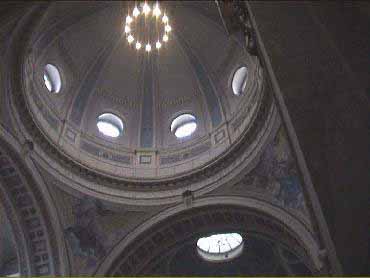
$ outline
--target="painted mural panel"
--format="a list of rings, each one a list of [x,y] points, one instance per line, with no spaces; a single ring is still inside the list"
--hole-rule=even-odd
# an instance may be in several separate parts
[[[275,203],[285,208],[300,212],[308,215],[303,194],[301,181],[296,163],[291,151],[287,135],[284,128],[280,127],[273,141],[265,149],[257,166],[237,184],[231,190],[241,192],[242,191],[251,193],[253,192],[265,195],[266,199],[272,200]]]
[[[122,208],[113,208],[108,204],[102,201],[89,197],[85,196],[79,199],[63,193],[70,203],[66,202],[65,205],[69,207],[70,213],[65,219],[65,227],[64,232],[68,245],[73,257],[72,265],[76,273],[81,275],[90,273],[97,267],[99,262],[104,258],[115,245],[120,240],[134,227],[147,216],[145,212],[139,211],[129,211]]]

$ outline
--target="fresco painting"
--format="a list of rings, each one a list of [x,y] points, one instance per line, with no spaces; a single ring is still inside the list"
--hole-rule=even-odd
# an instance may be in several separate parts
[[[130,229],[126,222],[130,222],[129,219],[139,219],[142,212],[124,211],[114,211],[101,201],[90,197],[84,197],[78,200],[77,198],[72,210],[74,221],[65,230],[65,234],[75,258],[75,263],[81,266],[80,273],[88,273],[89,269],[96,267],[98,263],[109,251]],[[264,192],[272,196],[276,203],[288,209],[297,210],[306,214],[307,212],[305,205],[299,174],[294,159],[293,159],[284,129],[280,128],[275,138],[267,147],[262,155],[259,163],[243,180],[241,186]]]
[[[281,127],[273,141],[269,144],[262,155],[259,163],[243,180],[244,185],[265,191],[273,196],[276,202],[286,208],[296,209],[306,214],[306,209],[302,190],[302,186],[297,167],[294,159],[292,155],[285,131],[283,127]]]
[[[90,197],[86,196],[80,199],[75,198],[72,205],[72,218],[70,222],[64,230],[65,236],[69,244],[70,249],[74,257],[73,263],[80,274],[87,274],[99,264],[97,263],[108,254],[110,249],[129,232],[129,230],[137,224],[146,214],[142,211],[135,211],[125,210],[121,208],[116,208],[103,201]]]
[[[98,216],[103,214],[104,211],[99,201],[86,197],[78,200],[77,204],[73,208],[73,213],[75,217],[75,224],[65,229],[65,234],[74,255],[84,260],[87,267],[95,266],[99,259],[105,256],[106,252],[106,246],[104,245],[107,239],[98,222]]]

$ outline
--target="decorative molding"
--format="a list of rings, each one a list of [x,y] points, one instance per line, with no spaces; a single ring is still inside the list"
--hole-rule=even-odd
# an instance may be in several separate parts
[[[249,232],[265,234],[282,242],[288,246],[304,260],[314,273],[322,270],[324,266],[319,257],[320,249],[313,235],[299,220],[280,208],[256,199],[232,196],[213,196],[192,200],[192,210],[189,210],[186,203],[169,208],[140,225],[119,243],[102,262],[94,275],[135,275],[144,274],[143,270],[147,267],[151,260],[155,257],[165,248],[172,248],[176,243],[201,232],[208,232],[214,228],[236,228]]]
[[[104,159],[110,160],[124,164],[132,164],[132,160],[130,156],[126,155],[120,155],[116,153],[111,153],[113,152],[103,150],[103,149],[93,145],[88,141],[84,140],[80,140],[80,148],[85,151],[95,156],[100,157]]]
[[[0,152],[0,174],[1,198],[7,208],[11,207],[15,218],[19,224],[12,227],[19,230],[15,235],[21,237],[17,242],[19,245],[21,275],[41,276],[50,275],[61,275],[65,273],[65,265],[61,262],[65,260],[59,257],[60,253],[60,244],[64,243],[58,241],[54,226],[51,222],[50,213],[47,208],[47,204],[43,200],[44,196],[26,166],[20,161],[22,160],[19,156],[3,138],[4,135],[2,131],[0,138],[1,147]],[[19,149],[24,151],[24,146],[29,146],[28,141]]]
[[[133,110],[139,109],[140,105],[137,99],[132,99],[126,96],[118,96],[117,94],[110,92],[110,93],[100,90],[96,90],[95,94],[99,97],[102,98],[106,98],[112,101],[117,104],[129,109],[135,109]]]
[[[165,156],[160,156],[160,164],[163,165],[176,163],[187,159],[192,158],[198,155],[210,150],[212,146],[211,145],[210,141],[207,142],[201,145],[196,146],[196,147],[189,150],[188,151],[181,154],[177,154]]]
[[[13,204],[11,200],[5,191],[5,188],[0,180],[0,209],[3,209],[7,216],[10,224],[12,233],[14,238],[15,246],[17,250],[18,269],[21,276],[30,275],[31,270],[30,265],[29,251],[26,246],[27,246],[27,242],[25,233],[23,232],[23,228],[21,222],[21,220],[17,213],[16,208]]]
[[[24,72],[23,63],[27,61],[27,48],[29,39],[32,35],[32,31],[42,17],[43,11],[35,9],[40,15],[24,17],[15,31],[11,41],[13,47],[9,49],[6,62],[9,68],[14,69],[7,74],[8,83],[6,90],[8,100],[12,109],[12,119],[19,132],[19,138],[29,138],[34,144],[33,159],[38,161],[68,185],[78,190],[83,191],[92,196],[112,201],[129,202],[152,205],[161,202],[169,203],[180,201],[182,192],[191,186],[194,190],[195,195],[203,194],[222,184],[224,179],[229,179],[233,175],[237,175],[242,169],[247,171],[250,160],[257,159],[267,139],[271,134],[277,113],[271,95],[262,84],[259,103],[250,125],[243,131],[239,131],[234,143],[230,148],[216,150],[220,153],[205,167],[199,166],[169,178],[141,179],[127,179],[114,175],[103,174],[86,166],[82,166],[80,161],[75,161],[59,147],[53,144],[50,139],[45,136],[40,128],[36,124],[27,102],[25,98],[27,94],[24,90],[27,74],[22,75],[22,82],[19,82],[19,72]],[[157,192],[152,192],[154,187]]]

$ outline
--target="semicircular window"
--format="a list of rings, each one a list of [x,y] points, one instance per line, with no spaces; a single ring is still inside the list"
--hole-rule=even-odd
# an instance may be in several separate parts
[[[44,69],[44,74],[43,76],[45,85],[49,91],[49,92],[54,93],[59,93],[61,89],[61,77],[59,71],[55,66],[51,64],[47,64]]]
[[[244,244],[243,239],[241,235],[237,233],[222,233],[220,234],[215,234],[205,237],[199,238],[197,242],[197,251],[200,256],[207,261],[214,262],[223,262],[231,260],[237,257],[242,253]]]
[[[187,137],[194,133],[197,127],[196,117],[191,114],[182,114],[177,117],[172,121],[171,126],[170,128],[172,133],[178,138],[182,138]]]
[[[248,75],[248,71],[246,67],[244,66],[242,67],[240,67],[234,74],[232,81],[232,88],[233,92],[235,95],[239,95],[242,94],[246,87],[247,83]]]
[[[111,113],[105,113],[98,116],[97,123],[98,131],[106,136],[115,138],[123,134],[123,127],[124,129],[123,121],[117,116]]]

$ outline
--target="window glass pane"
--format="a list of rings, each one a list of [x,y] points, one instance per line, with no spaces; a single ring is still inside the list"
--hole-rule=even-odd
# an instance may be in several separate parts
[[[172,133],[174,133],[177,138],[183,138],[189,136],[193,133],[194,133],[197,127],[196,119],[194,115],[188,114],[182,114],[174,119],[171,124],[170,128]]]
[[[117,116],[113,114],[109,113],[104,113],[98,117],[97,125],[99,132],[107,136],[115,138],[116,137],[120,136],[123,132],[123,123],[121,119]]]
[[[235,258],[241,254],[243,249],[243,240],[241,235],[237,233],[225,233],[223,234],[216,234],[198,239],[197,244],[198,250],[198,254],[203,258],[208,261],[214,262],[227,261],[231,259]]]
[[[248,71],[246,67],[240,67],[235,73],[233,77],[232,84],[232,88],[233,92],[235,95],[239,95],[242,94],[245,89],[247,82],[248,75]]]
[[[61,88],[61,79],[60,74],[58,70],[54,65],[48,64],[45,67],[43,76],[45,85],[50,92],[55,93],[59,93]]]

